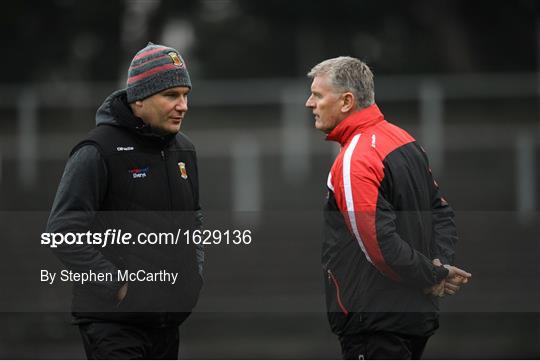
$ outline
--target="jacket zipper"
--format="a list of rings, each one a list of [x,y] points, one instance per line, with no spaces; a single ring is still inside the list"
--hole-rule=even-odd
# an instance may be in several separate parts
[[[349,312],[345,307],[342,302],[341,297],[339,284],[337,280],[331,271],[332,270],[327,270],[329,283],[331,281],[332,281],[335,287],[336,291],[336,297],[338,305],[342,312],[345,316],[348,316]]]
[[[171,211],[173,210],[172,199],[172,195],[170,181],[169,174],[165,152],[163,149],[159,152],[161,153],[161,157],[164,163],[165,171],[167,180],[167,184],[169,192],[168,194],[169,204],[169,210]],[[169,314],[168,312],[164,312],[163,311],[161,320],[162,326],[162,328],[166,326],[168,322]]]
[[[169,193],[168,192],[169,206],[169,210],[171,210],[173,209],[172,202],[172,195],[170,182],[169,175],[169,171],[168,171],[166,158],[165,151],[163,150],[161,150],[161,157],[164,162],[164,165],[166,174],[167,182]]]

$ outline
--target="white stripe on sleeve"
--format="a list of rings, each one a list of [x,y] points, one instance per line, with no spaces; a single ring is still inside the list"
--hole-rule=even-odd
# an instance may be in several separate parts
[[[357,134],[359,135],[354,136],[344,155],[343,166],[343,179],[345,196],[347,208],[347,212],[346,213],[349,218],[350,225],[353,232],[361,248],[367,259],[371,263],[373,263],[370,258],[366,250],[359,232],[356,222],[355,212],[354,205],[351,182],[351,176],[350,171],[351,163],[351,159],[361,134]]]

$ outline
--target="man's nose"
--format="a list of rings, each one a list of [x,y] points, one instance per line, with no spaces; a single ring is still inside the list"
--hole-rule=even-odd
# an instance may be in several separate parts
[[[188,110],[188,105],[187,98],[182,98],[177,102],[176,106],[176,110],[180,111],[184,111],[184,112]]]
[[[314,107],[312,99],[312,96],[310,96],[307,100],[305,104],[306,107],[310,108]]]

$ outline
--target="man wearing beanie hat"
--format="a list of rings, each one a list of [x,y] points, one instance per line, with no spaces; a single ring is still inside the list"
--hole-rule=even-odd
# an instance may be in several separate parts
[[[58,188],[47,226],[47,232],[101,235],[101,243],[79,242],[74,245],[61,244],[53,250],[68,271],[95,276],[87,283],[73,283],[72,314],[80,329],[87,357],[91,359],[174,359],[178,357],[178,327],[189,315],[197,301],[202,282],[203,249],[181,240],[176,244],[141,244],[148,233],[173,234],[200,227],[202,216],[199,200],[198,172],[195,147],[180,129],[188,108],[187,98],[192,86],[186,64],[177,50],[163,45],[149,43],[134,56],[128,71],[127,88],[111,94],[97,111],[95,128],[73,148]],[[103,243],[103,237],[117,230],[130,235],[129,241]]]

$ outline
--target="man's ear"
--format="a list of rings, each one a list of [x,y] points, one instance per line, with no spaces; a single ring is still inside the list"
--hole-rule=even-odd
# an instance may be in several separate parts
[[[131,107],[133,113],[134,113],[137,117],[139,112],[142,108],[143,106],[143,102],[142,100],[138,100],[130,104],[130,108]]]
[[[356,107],[356,100],[354,96],[351,92],[347,92],[342,95],[343,99],[343,104],[340,110],[344,113],[346,113],[350,111]]]

